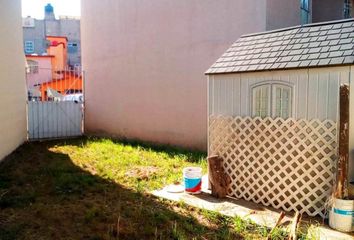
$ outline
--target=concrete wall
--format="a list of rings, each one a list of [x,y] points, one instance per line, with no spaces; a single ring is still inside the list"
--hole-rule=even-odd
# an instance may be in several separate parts
[[[266,18],[267,30],[270,30],[298,25],[301,23],[300,20],[300,0],[267,0],[267,16]]]
[[[59,19],[60,27],[60,36],[66,36],[68,39],[69,43],[76,43],[77,45],[77,51],[75,52],[70,52],[68,48],[68,57],[69,65],[73,65],[77,64],[81,65],[81,38],[80,33],[81,35],[80,26],[80,20],[76,19],[68,18],[64,17]]]
[[[18,146],[26,140],[26,101],[25,78],[25,58],[22,45],[22,35],[21,4],[21,0],[0,0],[0,14],[1,18],[0,25],[0,54],[0,81],[1,85],[0,90],[0,160],[17,148]]]
[[[279,28],[288,27],[301,24],[300,17],[300,0],[267,0],[267,30],[270,30]],[[311,22],[313,23],[327,21],[338,20],[343,19],[343,14],[344,0],[310,0]]]
[[[312,0],[312,14],[313,22],[320,22],[325,21],[338,20],[343,19],[344,4],[344,0]]]
[[[83,65],[86,72],[86,133],[93,134],[132,138],[162,143],[167,143],[191,148],[206,149],[207,82],[203,73],[227,48],[243,34],[269,30],[300,24],[300,6],[298,0],[285,1],[281,0],[221,0],[217,1],[211,0],[127,0],[83,0],[82,5],[82,43]]]
[[[126,0],[83,0],[82,5],[82,44],[83,66],[86,72],[86,108],[85,123],[87,133],[132,138],[155,142],[205,150],[207,146],[207,82],[203,72],[242,34],[265,30],[265,1],[203,0]]]
[[[34,22],[35,27],[23,27],[24,42],[25,41],[33,41],[34,43],[34,53],[39,54],[41,54],[46,53],[45,34],[44,25],[44,21],[35,19]]]

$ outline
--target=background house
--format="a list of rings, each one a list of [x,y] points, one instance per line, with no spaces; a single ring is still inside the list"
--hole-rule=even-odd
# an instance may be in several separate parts
[[[0,160],[24,142],[26,138],[26,101],[25,78],[25,57],[23,53],[22,42],[21,15],[21,0],[0,0],[0,14],[1,18],[0,25],[0,33],[1,39],[0,50],[1,54],[0,59],[0,81],[1,83],[0,92]]]
[[[50,55],[26,55],[27,65],[28,66],[27,73],[27,86],[30,88],[42,83],[50,81],[53,77],[53,72],[52,68],[54,60],[53,61],[54,56]]]
[[[63,97],[69,94],[78,94],[82,95],[82,80],[81,69],[80,67],[72,69],[67,65],[68,49],[68,40],[66,37],[58,36],[48,36],[46,37],[48,44],[45,55],[26,55],[27,65],[28,67],[26,77],[28,92],[28,96],[30,100],[43,100],[47,101],[51,97],[48,91],[54,91]]]
[[[241,198],[287,210],[296,210],[313,215],[317,214],[324,216],[325,204],[331,193],[334,180],[337,158],[339,110],[339,87],[344,84],[350,85],[350,103],[354,104],[354,87],[353,83],[354,63],[354,19],[345,20],[293,27],[287,29],[243,36],[234,43],[208,71],[209,101],[209,155],[221,155],[226,172],[231,176],[232,183],[228,193],[234,197]],[[354,107],[350,106],[350,113],[350,152],[354,151]],[[349,172],[354,181],[354,162],[352,157]]]
[[[23,18],[23,33],[24,49],[26,54],[36,54],[41,55],[47,51],[48,43],[46,36],[65,36],[68,40],[68,64],[71,66],[81,65],[81,51],[80,28],[80,19],[76,17],[63,16],[59,16],[59,19],[56,19],[54,12],[54,7],[49,4],[44,7],[44,19],[36,19],[29,17]]]
[[[329,1],[269,0],[250,1],[246,0],[178,0],[137,1],[109,0],[102,1],[86,0],[82,3],[82,37],[83,65],[86,72],[86,111],[85,120],[86,131],[91,134],[132,138],[205,150],[207,146],[207,85],[203,74],[209,65],[231,45],[233,41],[245,33],[256,32],[297,25],[305,23],[343,18],[344,4],[342,0]]]

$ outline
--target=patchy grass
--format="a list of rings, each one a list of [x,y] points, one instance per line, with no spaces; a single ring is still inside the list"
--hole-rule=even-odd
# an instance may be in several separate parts
[[[106,139],[78,139],[74,140],[25,144],[0,164],[0,239],[37,239],[85,239],[89,240],[100,239],[261,239],[269,234],[269,230],[238,218],[231,218],[212,212],[187,206],[184,202],[175,203],[150,196],[149,191],[181,180],[181,169],[186,166],[200,166],[206,171],[205,154],[196,152],[190,152],[168,147],[155,147],[145,144],[118,142]],[[281,239],[284,233],[276,231],[272,233],[273,239]]]

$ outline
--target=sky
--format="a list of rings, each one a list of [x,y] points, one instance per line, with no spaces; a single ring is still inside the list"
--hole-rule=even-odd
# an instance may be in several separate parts
[[[57,17],[61,15],[76,16],[80,16],[80,0],[22,0],[22,16],[25,17],[30,16],[39,19],[43,19],[44,17],[44,6],[48,4],[46,3],[51,3],[54,8],[54,12],[56,16]]]

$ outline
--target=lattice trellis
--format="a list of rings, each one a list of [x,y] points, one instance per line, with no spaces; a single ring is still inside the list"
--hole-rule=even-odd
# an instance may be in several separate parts
[[[337,123],[329,120],[322,121],[318,120],[295,119],[265,118],[210,116],[209,121],[209,153],[221,156],[224,161],[224,168],[233,181],[228,192],[230,196],[241,198],[275,208],[281,208],[287,211],[296,210],[311,216],[317,215],[324,216],[325,203],[331,192],[334,179],[335,164],[337,157]]]

